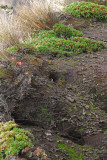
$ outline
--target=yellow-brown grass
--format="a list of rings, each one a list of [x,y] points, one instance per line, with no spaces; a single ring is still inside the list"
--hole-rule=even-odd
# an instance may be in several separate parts
[[[56,12],[57,11],[61,8],[58,6],[62,5],[63,0],[62,1],[58,0],[45,0],[41,1],[37,0],[29,0],[27,4],[26,3],[22,6],[18,6],[15,10],[14,13],[15,14],[9,15],[4,14],[0,19],[0,47],[3,50],[8,47],[14,45],[18,44],[25,39],[26,36],[31,34],[34,30],[51,29],[55,23],[58,23],[58,20]],[[2,52],[3,54],[5,53],[3,52]]]
[[[5,14],[0,20],[0,45],[1,43],[4,48],[7,46],[7,47],[10,46],[17,44],[25,37],[25,33],[23,28],[16,17],[12,15],[8,16]]]
[[[21,24],[26,27],[30,31],[34,29],[36,30],[47,29],[51,29],[54,24],[58,22],[58,20],[55,10],[54,6],[54,2],[53,1],[49,2],[48,1],[44,1],[32,0],[34,1],[30,1],[28,5],[23,5],[23,6],[16,9],[16,14],[17,14]]]
[[[63,4],[66,5],[67,5],[73,2],[78,1],[83,1],[81,0],[63,0]]]

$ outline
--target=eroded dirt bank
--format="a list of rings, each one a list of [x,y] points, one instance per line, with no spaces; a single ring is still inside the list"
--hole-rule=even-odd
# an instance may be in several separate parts
[[[21,126],[31,131],[35,135],[34,149],[30,150],[28,154],[24,155],[20,157],[14,157],[15,159],[19,159],[36,160],[37,158],[35,154],[34,155],[34,151],[38,146],[45,151],[49,160],[72,160],[76,159],[93,160],[106,160],[107,158],[106,152],[107,146],[107,86],[107,48],[101,52],[97,52],[94,54],[85,54],[77,55],[70,57],[57,58],[49,55],[38,55],[38,57],[34,56],[26,55],[22,56],[21,53],[15,54],[19,58],[23,65],[19,67],[18,66],[13,70],[9,68],[6,72],[7,77],[2,77],[0,81],[1,83],[0,89],[2,102],[1,100],[2,111],[0,110],[1,116],[1,121],[7,121],[13,119]],[[102,40],[106,43],[105,37],[107,30],[107,24],[96,23],[92,24],[86,28],[82,27],[81,29],[87,37],[98,40]],[[32,154],[32,158],[29,157],[29,153],[33,153]],[[8,108],[5,106],[8,105]]]

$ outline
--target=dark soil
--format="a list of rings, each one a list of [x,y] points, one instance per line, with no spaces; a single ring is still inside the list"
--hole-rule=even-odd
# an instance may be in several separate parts
[[[57,58],[50,55],[38,55],[38,57],[35,56],[16,54],[16,57],[18,57],[22,63],[22,66],[18,67],[14,67],[14,70],[10,71],[10,77],[2,77],[0,81],[1,85],[0,90],[3,97],[2,99],[5,100],[8,105],[8,111],[5,113],[7,114],[9,110],[11,114],[10,120],[13,119],[22,127],[27,129],[33,133],[36,139],[34,143],[35,147],[26,154],[19,157],[15,157],[9,158],[12,160],[13,158],[19,160],[23,159],[30,160],[35,160],[39,158],[35,155],[35,151],[38,147],[47,154],[47,159],[54,160],[106,160],[107,156],[106,152],[107,146],[107,82],[107,48],[102,51],[91,54],[83,54],[77,55],[70,57]],[[107,24],[97,23],[93,23],[86,27],[82,26],[76,26],[82,30],[85,35],[90,38],[103,41],[107,43],[106,37],[107,29]],[[68,149],[64,149],[60,147],[59,146],[67,145]],[[75,150],[75,153],[69,150],[69,148],[69,147]],[[32,152],[32,157],[30,158],[29,156]]]

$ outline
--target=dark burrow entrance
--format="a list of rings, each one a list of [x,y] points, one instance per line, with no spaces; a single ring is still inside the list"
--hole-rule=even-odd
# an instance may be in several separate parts
[[[65,135],[60,136],[62,137],[72,141],[73,142],[80,145],[84,145],[85,143],[83,137],[79,134],[74,132],[74,133],[64,136]]]
[[[57,82],[59,78],[58,75],[58,73],[56,72],[50,72],[49,76],[49,80],[55,82]]]
[[[71,125],[68,121],[68,125],[66,122],[64,126],[64,122],[62,125],[61,122],[58,126],[57,124],[57,133],[62,137],[72,141],[73,142],[80,145],[84,145],[85,143],[84,139],[84,135],[79,131],[78,127],[77,127],[73,125]]]

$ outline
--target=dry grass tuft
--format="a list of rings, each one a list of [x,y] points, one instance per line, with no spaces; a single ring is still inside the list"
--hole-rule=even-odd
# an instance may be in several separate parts
[[[8,47],[14,45],[18,44],[24,40],[26,36],[30,35],[34,30],[51,29],[55,23],[58,23],[58,18],[57,13],[61,8],[62,4],[63,0],[40,0],[42,1],[36,0],[29,0],[28,2],[21,6],[16,7],[16,10],[14,10],[13,14],[9,15],[5,14],[0,18],[0,47],[3,50]],[[0,54],[1,56],[1,52],[0,50]],[[2,53],[4,54],[3,51]]]
[[[3,48],[17,44],[25,37],[25,33],[23,28],[16,17],[12,15],[8,16],[5,14],[0,20],[0,43],[2,44]]]
[[[0,21],[0,59],[8,59],[8,56],[6,54],[5,49],[10,46],[18,44],[23,40],[24,40],[27,33],[26,33],[16,17],[12,15],[7,16],[6,14],[5,14],[1,16]]]
[[[25,26],[26,26],[29,31],[33,30],[33,29],[37,30],[46,29],[52,29],[52,26],[56,23],[58,22],[57,13],[56,15],[55,7],[58,7],[56,6],[55,6],[55,2],[53,1],[50,2],[46,1],[41,1],[35,0],[31,1],[31,0],[30,1],[28,5],[24,5],[20,8],[21,7],[17,8],[16,13],[18,16],[20,20],[20,23]]]
[[[81,0],[63,0],[63,4],[66,5],[67,5],[73,2],[78,1],[83,1]]]

